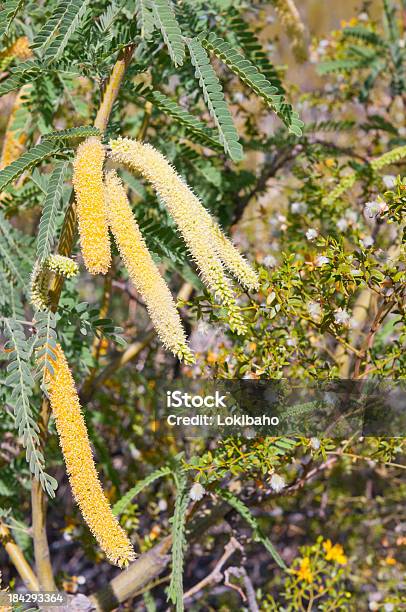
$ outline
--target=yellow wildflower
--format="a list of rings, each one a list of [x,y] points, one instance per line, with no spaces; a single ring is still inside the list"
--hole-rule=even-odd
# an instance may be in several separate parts
[[[333,545],[330,539],[323,542],[323,547],[326,553],[325,558],[328,561],[334,561],[341,565],[346,565],[348,560],[345,554],[342,545],[338,544]]]
[[[304,557],[302,560],[301,558],[299,570],[295,570],[295,573],[298,575],[299,579],[308,582],[309,584],[313,582],[313,574],[311,570],[309,557]]]
[[[54,373],[48,376],[48,387],[50,402],[55,421],[61,447],[64,457],[72,491],[85,520],[109,561],[121,567],[125,566],[135,558],[134,550],[126,534],[112,513],[111,508],[100,483],[94,462],[84,419],[72,375],[61,347],[57,344],[56,353],[56,360],[53,364]]]
[[[396,559],[393,557],[389,555],[384,560],[387,565],[396,565]]]
[[[107,216],[103,180],[103,167],[105,156],[104,147],[96,137],[90,137],[79,145],[74,162],[73,182],[77,203],[78,221],[81,247],[85,266],[91,274],[104,274],[108,271],[111,261],[111,255],[108,231]]]
[[[15,57],[22,60],[29,59],[32,55],[32,50],[30,49],[28,36],[23,36],[18,38],[8,47],[0,53],[0,59],[3,59],[5,57]]]
[[[182,234],[192,256],[200,270],[203,281],[212,292],[227,309],[229,314],[230,327],[238,333],[244,333],[245,329],[243,320],[227,277],[224,272],[222,263],[218,255],[218,239],[214,238],[212,219],[204,208],[199,200],[177,173],[163,155],[150,145],[125,138],[110,141],[112,159],[128,166],[131,170],[141,173],[152,185],[165,204],[176,222]]]
[[[152,321],[159,337],[165,346],[181,359],[189,363],[194,361],[193,355],[187,345],[186,338],[178,311],[169,289],[153,260],[148,250],[138,225],[133,215],[124,187],[117,174],[114,170],[107,173],[105,180],[106,196],[110,226],[122,258],[128,270],[129,275],[136,288],[143,298]]]

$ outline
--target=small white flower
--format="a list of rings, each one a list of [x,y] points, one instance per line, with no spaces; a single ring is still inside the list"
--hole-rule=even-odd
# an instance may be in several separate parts
[[[198,501],[202,499],[205,493],[206,492],[204,488],[200,483],[196,482],[195,482],[191,488],[189,494],[190,498],[194,501]]]
[[[319,303],[312,301],[308,303],[307,308],[309,315],[313,318],[318,318],[321,314],[321,307]]]
[[[307,210],[307,206],[305,203],[301,202],[295,202],[291,203],[291,210],[292,214],[301,214],[306,212]]]
[[[385,202],[380,202],[376,200],[372,201],[365,204],[364,211],[369,218],[373,218],[376,217],[389,209]]]
[[[375,200],[372,201],[368,202],[367,202],[364,207],[364,211],[366,215],[370,218],[372,218],[378,215],[379,213],[380,208],[379,206],[379,202]]]
[[[263,265],[270,268],[275,267],[277,263],[277,261],[275,257],[273,255],[269,254],[263,260]]]
[[[86,583],[86,579],[85,576],[81,575],[80,574],[77,578],[77,583],[80,585],[82,585]]]
[[[368,14],[365,12],[363,12],[358,15],[358,20],[361,21],[368,21],[369,19]]]
[[[318,256],[315,261],[317,267],[321,267],[326,264],[327,264],[331,261],[330,260],[328,257],[324,256]]]
[[[351,271],[350,271],[353,277],[354,276],[360,276],[362,275],[362,271],[358,269],[354,268],[355,269],[351,269]]]
[[[158,502],[158,507],[160,512],[163,512],[167,510],[168,505],[166,500],[162,498]]]
[[[334,320],[335,318],[336,323],[345,325],[348,324],[351,317],[350,315],[345,309],[339,308],[334,315]]]
[[[360,241],[364,248],[369,248],[374,245],[374,240],[372,236],[366,236],[365,238]]]
[[[350,224],[355,224],[357,221],[358,220],[358,216],[356,212],[352,210],[347,210],[345,214],[345,218],[347,219]]]
[[[393,612],[394,610],[395,609],[393,604],[389,602],[384,604],[384,611],[387,612]]]
[[[287,346],[294,347],[298,346],[297,345],[297,340],[294,338],[288,338],[286,342]]]
[[[342,232],[344,232],[348,227],[348,223],[347,219],[343,218],[340,218],[337,222],[337,228]]]
[[[318,450],[320,447],[320,440],[316,437],[312,437],[310,440],[311,447],[315,450]]]
[[[277,474],[273,474],[270,481],[270,485],[273,490],[277,493],[279,493],[286,485],[285,481],[282,477]]]
[[[394,187],[396,183],[396,177],[393,175],[384,175],[382,178],[382,180],[385,186],[389,189]]]
[[[404,48],[406,43],[405,39],[399,39],[398,42],[398,44],[400,48]]]
[[[241,92],[235,92],[234,95],[234,99],[235,101],[240,103],[244,101],[245,97],[243,93]]]
[[[318,235],[318,231],[312,228],[309,228],[306,232],[306,238],[309,240],[314,240]]]

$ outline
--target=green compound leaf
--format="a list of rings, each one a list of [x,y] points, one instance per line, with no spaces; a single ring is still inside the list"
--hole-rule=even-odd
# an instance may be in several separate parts
[[[227,490],[217,487],[215,492],[221,497],[247,522],[254,532],[254,540],[261,542],[274,559],[278,566],[286,570],[286,565],[267,536],[264,535],[256,518],[252,514],[247,506],[237,497]]]
[[[42,135],[42,141],[59,141],[70,140],[80,138],[85,138],[93,136],[100,136],[102,135],[101,131],[97,128],[93,126],[80,126],[76,127],[52,132]]]
[[[233,119],[225,100],[223,91],[219,80],[213,68],[210,63],[208,56],[200,41],[196,39],[192,39],[187,41],[192,63],[195,68],[195,75],[199,82],[206,103],[211,116],[215,122],[219,135],[220,142],[223,146],[226,153],[230,155],[231,159],[235,161],[240,161],[243,157],[243,151],[241,145],[238,140],[238,134],[234,125]]]
[[[180,67],[183,63],[185,55],[185,46],[181,31],[171,4],[170,0],[151,0],[151,3],[156,26],[160,29],[171,58],[175,65]]]
[[[147,477],[140,481],[123,496],[119,501],[115,503],[112,509],[114,515],[118,515],[122,514],[131,503],[134,497],[135,497],[144,489],[158,479],[164,476],[171,474],[172,470],[168,467],[162,467],[148,475]]]
[[[258,71],[257,67],[240,53],[229,43],[215,34],[211,32],[207,38],[201,40],[203,47],[215,55],[251,89],[266,102],[269,107],[274,111],[292,133],[298,136],[302,136],[302,128],[304,124],[280,91],[278,79],[274,84]]]
[[[60,149],[60,145],[51,141],[47,142],[44,142],[34,146],[5,168],[0,171],[0,191],[4,189],[9,184],[16,180],[22,173],[33,168],[49,157],[57,153]]]

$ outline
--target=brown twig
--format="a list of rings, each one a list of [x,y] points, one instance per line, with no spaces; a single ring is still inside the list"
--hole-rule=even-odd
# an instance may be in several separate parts
[[[182,599],[186,600],[191,598],[196,595],[199,591],[214,583],[219,583],[223,578],[222,568],[230,557],[237,551],[242,551],[242,548],[239,542],[232,536],[230,540],[226,545],[223,554],[220,558],[211,572],[204,578],[185,593]]]

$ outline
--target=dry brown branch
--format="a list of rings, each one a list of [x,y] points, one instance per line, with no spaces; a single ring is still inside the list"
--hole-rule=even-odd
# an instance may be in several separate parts
[[[214,583],[219,583],[223,578],[222,568],[230,557],[237,551],[242,551],[242,548],[239,542],[232,536],[230,540],[226,545],[223,554],[216,564],[212,571],[203,579],[186,592],[183,597],[184,600],[190,599],[203,589]]]

